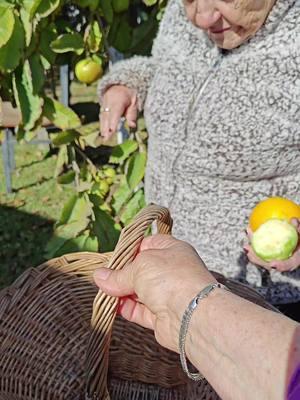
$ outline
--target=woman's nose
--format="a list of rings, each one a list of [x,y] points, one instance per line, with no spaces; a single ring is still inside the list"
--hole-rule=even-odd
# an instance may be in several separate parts
[[[205,0],[196,0],[194,20],[195,25],[204,30],[206,30],[210,28],[215,25],[218,20],[220,19],[221,15],[220,11],[215,7],[214,2],[215,1]]]

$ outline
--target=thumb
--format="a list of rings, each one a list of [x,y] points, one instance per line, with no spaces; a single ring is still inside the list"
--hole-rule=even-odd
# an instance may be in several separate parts
[[[134,294],[133,281],[133,276],[132,271],[131,264],[129,264],[122,270],[112,270],[105,268],[101,268],[94,273],[94,279],[96,284],[102,291],[111,296],[119,297]]]
[[[137,98],[135,94],[130,104],[125,113],[125,117],[128,123],[129,127],[134,128],[136,127],[137,113]]]

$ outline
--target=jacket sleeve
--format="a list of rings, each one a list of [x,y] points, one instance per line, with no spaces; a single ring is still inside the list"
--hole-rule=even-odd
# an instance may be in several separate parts
[[[154,42],[151,56],[135,56],[129,59],[117,62],[112,66],[107,74],[99,81],[98,92],[100,103],[105,92],[110,86],[118,84],[124,85],[137,91],[138,107],[140,111],[143,109],[144,104],[151,81],[154,76],[158,63],[161,59],[161,57],[165,58],[168,47],[170,36],[174,35],[173,29],[176,27],[176,19],[181,17],[180,8],[178,0],[169,0],[164,16],[160,24],[158,34]]]

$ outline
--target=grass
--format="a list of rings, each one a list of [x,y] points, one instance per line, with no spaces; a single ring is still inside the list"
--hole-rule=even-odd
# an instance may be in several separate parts
[[[56,160],[56,155],[47,156],[47,150],[33,145],[15,145],[16,168],[13,173],[13,194],[5,194],[5,184],[2,157],[2,152],[0,158],[0,287],[6,286],[13,282],[19,274],[23,272],[26,268],[36,266],[44,261],[44,249],[53,232],[53,225],[59,217],[63,205],[72,192],[72,188],[58,186],[53,176]]]

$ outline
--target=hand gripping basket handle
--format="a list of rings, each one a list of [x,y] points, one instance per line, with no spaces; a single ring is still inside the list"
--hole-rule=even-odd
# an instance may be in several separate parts
[[[113,322],[116,315],[117,299],[109,296],[100,291],[94,301],[92,318],[91,323],[92,327],[92,331],[87,351],[86,372],[87,370],[86,385],[86,399],[101,400],[108,400],[109,396],[107,389],[108,355]],[[133,261],[137,252],[138,247],[144,237],[146,232],[153,222],[157,221],[158,232],[164,234],[171,234],[172,222],[168,209],[154,205],[149,205],[138,214],[132,223],[122,230],[118,243],[108,264],[108,268],[116,270],[122,269],[127,263]]]

